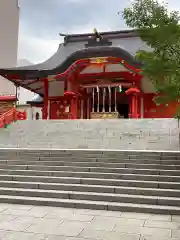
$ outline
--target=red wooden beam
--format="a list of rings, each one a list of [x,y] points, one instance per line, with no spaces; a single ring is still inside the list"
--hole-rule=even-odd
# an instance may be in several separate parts
[[[33,89],[33,88],[30,90],[34,91],[38,91],[44,89],[44,86],[41,86],[41,87]]]
[[[70,77],[75,74],[75,72],[79,71],[84,68],[85,66],[94,64],[98,64],[98,60],[97,63],[94,63],[94,60],[92,62],[92,58],[91,58],[87,59],[81,59],[76,61],[64,72],[56,75],[55,77],[56,79],[60,79],[68,77],[68,78],[75,79]],[[136,68],[132,66],[131,66],[122,59],[121,58],[113,57],[107,57],[102,59],[106,59],[106,61],[105,62],[113,64],[117,64],[118,63],[123,65],[127,68],[135,73],[135,76],[132,76],[128,75],[128,77],[132,78],[132,80],[136,80],[140,78],[136,77],[135,77],[137,73],[138,76],[141,71],[141,69]],[[22,79],[21,77],[16,74],[12,73],[14,74],[4,74],[4,76],[15,83],[21,79]],[[21,80],[23,81],[17,84],[20,84],[18,85],[24,87],[31,91],[37,92],[40,89],[33,89],[26,84],[25,83],[26,79],[25,81]],[[108,73],[103,73],[105,74],[104,77],[108,77]],[[114,76],[114,77],[111,75],[112,78],[116,78],[115,73],[110,73],[115,75]],[[93,58],[94,59],[97,60],[101,58],[99,58]],[[102,76],[103,76],[102,72],[101,75]],[[94,75],[93,77],[95,77]],[[127,79],[127,75],[126,78]],[[79,67],[79,70],[78,69]]]
[[[64,77],[70,77],[70,75],[72,75],[75,71],[76,73],[76,69],[78,69],[78,67],[84,64],[88,64],[89,63],[89,59],[82,59],[78,60],[71,65],[65,72],[58,74],[56,76],[57,79]]]
[[[73,81],[77,81],[75,82],[79,81],[80,72],[81,72],[90,64],[85,63],[87,64],[84,64],[78,67],[77,71],[75,72],[73,72],[75,73],[71,75],[68,80]]]
[[[11,96],[0,96],[0,102],[7,101],[16,101],[17,99],[15,95]]]
[[[133,74],[129,72],[103,72],[99,73],[91,73],[79,74],[79,80],[88,79],[108,78],[112,79],[117,78],[123,78],[128,81],[133,81],[139,79],[139,75],[137,74]]]
[[[22,77],[16,74],[4,74],[3,77],[9,79],[18,80],[19,81],[24,80],[20,78]]]
[[[33,80],[26,85],[26,86],[30,86],[30,85],[40,81],[40,79],[35,79],[37,80]]]
[[[32,107],[37,107],[42,108],[43,107],[43,103],[38,104],[40,103],[30,103],[32,104],[28,104]]]
[[[105,84],[107,83],[103,83],[98,85],[100,86],[103,87],[107,87],[107,85],[112,86],[110,87],[115,87],[120,85],[124,87],[130,87],[134,85],[130,82],[120,81],[116,83]],[[92,88],[96,86],[97,86],[97,84],[87,83],[89,84],[82,84],[81,87],[84,88]]]

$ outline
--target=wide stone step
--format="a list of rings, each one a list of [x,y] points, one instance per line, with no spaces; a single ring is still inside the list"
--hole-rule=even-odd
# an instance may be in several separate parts
[[[102,154],[94,154],[88,153],[80,154],[75,154],[71,153],[73,154],[65,154],[53,155],[55,154],[48,156],[50,155],[44,156],[43,154],[29,155],[31,154],[25,155],[19,155],[18,157],[22,158],[35,157],[39,156],[40,161],[41,160],[52,159],[64,159],[62,158],[75,160],[78,159],[89,159],[106,160],[110,159],[115,160],[124,160],[122,159],[129,160],[143,160],[141,159],[148,160],[180,160],[180,157],[176,155],[166,156],[149,155],[136,154],[128,155],[130,154],[123,155],[119,154],[112,156],[114,155]]]
[[[76,165],[76,163],[83,164],[85,164],[84,165],[89,163],[96,164],[113,164],[111,165],[120,164],[137,164],[156,165],[167,165],[169,166],[178,165],[176,166],[180,165],[180,160],[156,160],[150,159],[146,160],[142,159],[130,159],[132,160],[126,159],[118,159],[104,158],[100,159],[94,158],[80,158],[76,159],[64,158],[56,158],[54,159],[49,157],[49,158],[41,160],[38,157],[35,159],[28,157],[30,158],[14,159],[11,158],[7,159],[0,159],[0,164],[7,163],[15,162],[16,163],[23,162],[21,163],[27,162],[28,165],[30,161],[31,162],[36,162],[39,164],[43,164],[43,163],[48,165],[48,163],[53,165],[65,163],[73,165]]]
[[[180,170],[180,164],[178,165],[155,164],[151,163],[152,164],[146,164],[132,163],[134,162],[128,163],[124,162],[120,163],[116,163],[96,162],[84,162],[56,161],[37,161],[11,160],[1,160],[0,163],[0,168],[6,168],[6,165],[11,166],[15,165],[18,167],[17,168],[25,165],[28,166],[35,166],[40,167],[38,166],[45,167],[61,167],[59,166],[66,167],[86,167],[91,168],[95,167],[112,168],[122,168],[141,169],[149,169],[172,170]]]
[[[165,214],[169,213],[167,214],[179,215],[180,213],[180,207],[170,206],[151,205],[147,204],[122,203],[111,202],[99,201],[77,200],[68,199],[46,198],[35,197],[15,196],[0,195],[0,203],[4,203],[23,204],[31,205],[48,206],[64,207],[71,208],[92,209],[101,210],[120,211],[135,212],[146,213]]]
[[[135,195],[155,196],[174,197],[180,197],[180,189],[170,189],[150,188],[135,187],[123,186],[114,186],[98,185],[78,184],[59,183],[55,183],[37,182],[30,182],[10,181],[0,181],[0,187],[3,188],[3,187],[8,188],[14,188],[35,189],[53,190],[68,191],[72,191],[87,192],[108,193],[126,194]]]
[[[55,206],[80,207],[99,209],[105,208],[105,209],[129,211],[137,211],[163,213],[176,210],[180,212],[180,162],[179,157],[180,153],[175,152],[166,154],[162,152],[153,153],[139,152],[134,151],[130,152],[106,151],[76,150],[78,151],[66,150],[45,150],[32,150],[18,149],[11,151],[12,150],[4,151],[0,158],[0,202],[21,203],[22,200],[26,204],[30,204]]]
[[[90,164],[92,164],[95,166],[100,166],[104,164],[109,167],[112,166],[125,165],[123,164],[127,165],[127,166],[132,164],[137,165],[142,165],[151,166],[155,165],[159,166],[160,165],[167,165],[173,167],[180,165],[180,160],[147,160],[141,159],[143,160],[132,159],[134,160],[124,159],[120,160],[116,159],[97,159],[93,158],[89,159],[76,159],[64,158],[54,159],[48,158],[45,160],[40,160],[39,158],[35,159],[29,158],[30,159],[25,158],[27,159],[2,159],[0,160],[0,164],[4,164],[8,163],[13,164],[18,164],[22,165],[20,163],[24,164],[25,163],[30,164],[30,162],[35,163],[37,163],[39,165],[64,165],[66,165],[64,164],[73,166],[77,164],[86,166]]]
[[[140,196],[115,194],[101,193],[84,192],[66,191],[49,190],[33,189],[10,188],[0,188],[0,195],[21,196],[32,197],[53,198],[64,199],[85,200],[98,201],[119,202],[142,203],[140,204],[158,204],[158,200],[156,197]]]
[[[101,201],[114,202],[121,203],[119,202],[126,203],[131,203],[148,204],[157,205],[180,206],[180,198],[174,197],[164,197],[150,196],[136,195],[124,194],[102,193],[89,192],[67,191],[47,190],[37,189],[33,189],[13,188],[0,188],[0,195],[20,196],[33,197],[51,198],[66,199],[80,200]]]
[[[126,155],[120,155],[114,156],[103,154],[92,154],[88,153],[74,154],[62,154],[44,155],[43,153],[33,154],[29,154],[31,153],[27,154],[12,154],[8,155],[4,154],[1,154],[0,159],[13,159],[11,160],[16,159],[27,159],[44,160],[44,161],[49,159],[50,160],[64,160],[62,159],[68,160],[68,159],[72,161],[72,160],[76,160],[78,159],[82,161],[87,159],[89,160],[96,159],[100,161],[103,160],[119,160],[117,161],[126,160],[150,160],[174,160],[178,160],[180,159],[176,156],[163,157],[153,156],[134,155],[130,156],[128,154]]]
[[[26,170],[12,170],[0,169],[0,174],[3,175],[17,175],[36,176],[45,176],[64,177],[71,177],[90,178],[109,179],[125,179],[134,180],[153,181],[163,181],[180,182],[180,176],[160,175],[151,175],[145,174],[147,175],[141,174],[131,173],[126,174],[118,173],[113,173],[93,172],[86,172],[58,171],[46,171]]]
[[[157,188],[160,183],[156,181],[144,181],[132,180],[112,179],[106,179],[92,178],[64,177],[41,176],[34,176],[16,175],[0,175],[0,180],[5,181],[15,181],[34,182],[39,182],[56,183],[60,183],[79,184],[101,185],[114,186],[112,185],[119,186],[124,186],[141,187]],[[169,184],[170,188],[176,189],[180,189],[180,183],[173,182],[173,183],[166,182],[164,186],[162,182],[162,185],[164,189]]]
[[[10,160],[13,161],[36,161],[51,162],[49,161],[56,162],[72,162],[70,163],[79,162],[91,162],[108,163],[126,163],[145,164],[157,164],[174,165],[178,165],[180,164],[180,160],[176,159],[176,157],[167,158],[162,160],[163,159],[159,159],[147,158],[143,157],[143,156],[139,158],[135,157],[131,158],[132,159],[126,158],[112,157],[102,157],[104,156],[98,157],[97,156],[91,157],[87,156],[86,158],[83,154],[81,156],[77,157],[71,157],[67,156],[61,157],[50,157],[52,156],[43,157],[42,158],[41,153],[38,154],[32,157],[30,154],[27,156],[14,156],[16,155],[10,156],[4,156],[0,155],[0,163],[2,160],[2,162]],[[0,153],[1,155],[1,150]]]
[[[3,157],[20,157],[18,158],[29,157],[36,158],[37,156],[41,158],[41,159],[45,159],[50,157],[53,158],[83,158],[111,158],[118,159],[116,158],[123,159],[141,159],[143,158],[149,160],[147,159],[156,160],[162,160],[173,159],[180,160],[180,156],[178,151],[174,152],[164,152],[138,151],[127,151],[123,150],[119,151],[114,150],[75,150],[56,150],[52,149],[48,150],[44,149],[37,149],[36,151],[27,149],[19,148],[15,148],[17,149],[9,149],[8,153],[6,149],[0,149],[0,159]]]
[[[62,177],[42,176],[35,176],[15,175],[0,175],[0,180],[5,181],[12,181],[33,182],[38,182],[55,183],[82,184],[97,185],[118,186],[140,187],[149,188],[159,188],[157,187],[164,189],[180,189],[180,183],[178,182],[171,182],[151,181],[131,180],[123,179],[125,180],[119,179],[109,179],[89,178],[84,178],[66,177]]]
[[[108,162],[119,162],[119,163],[123,161],[130,162],[132,161],[139,162],[143,161],[149,163],[160,163],[164,161],[174,162],[176,163],[180,162],[180,157],[178,156],[161,156],[163,157],[151,156],[138,155],[127,156],[129,155],[123,156],[110,156],[94,154],[95,155],[90,155],[89,153],[85,154],[82,153],[78,155],[77,156],[72,154],[72,156],[68,154],[64,154],[62,155],[60,154],[56,156],[52,155],[43,156],[43,154],[42,153],[34,154],[26,154],[22,155],[10,154],[1,154],[1,150],[0,152],[0,161],[3,160],[19,160],[34,161],[38,160],[43,161],[69,161],[73,162],[74,161],[78,161],[83,162],[83,161]]]
[[[21,171],[25,170],[30,171],[35,171],[35,173],[39,171],[42,172],[46,172],[48,171],[56,174],[64,172],[81,172],[100,173],[106,173],[111,174],[109,173],[126,174],[134,174],[151,175],[178,176],[180,176],[180,171],[178,170],[167,170],[157,169],[159,170],[153,169],[148,169],[128,168],[115,168],[95,167],[85,167],[65,166],[48,166],[28,165],[16,165],[4,164],[6,165],[1,164],[0,167],[0,173],[1,173],[7,169],[10,170],[17,170]]]

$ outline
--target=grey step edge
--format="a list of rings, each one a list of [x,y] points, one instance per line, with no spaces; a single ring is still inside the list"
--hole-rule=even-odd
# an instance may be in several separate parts
[[[15,175],[34,176],[40,176],[69,177],[73,177],[90,178],[109,179],[123,179],[134,180],[153,181],[163,181],[180,182],[180,176],[160,175],[150,175],[144,174],[146,175],[141,174],[137,174],[131,173],[132,174],[112,173],[90,172],[82,172],[62,171],[45,171],[25,170],[14,170],[4,169],[0,169],[0,175]]]
[[[164,189],[180,189],[180,183],[178,182],[171,182],[151,181],[134,180],[124,179],[108,179],[90,178],[70,177],[61,177],[41,176],[36,176],[16,175],[0,175],[0,180],[3,181],[15,181],[22,182],[22,181],[27,183],[30,182],[36,183],[37,182],[43,182],[54,184],[62,183],[67,184],[65,183],[74,184],[82,184],[99,185],[118,186],[140,187],[151,188],[159,188],[157,187]]]
[[[69,191],[65,191],[34,189],[12,188],[5,188],[1,187],[0,190],[0,195],[20,196],[37,197],[49,198],[68,199],[80,200],[99,201],[118,202],[118,203],[122,202],[123,203],[133,203],[146,204],[159,205],[180,206],[180,198],[174,197],[162,197],[152,196],[134,195],[126,194],[104,193],[87,192]]]
[[[116,203],[100,201],[96,202],[96,201],[75,200],[59,199],[46,198],[46,199],[42,198],[32,197],[12,196],[0,195],[0,203],[20,204],[25,205],[47,206],[57,207],[72,208],[86,209],[103,210],[117,211],[132,212],[146,213],[159,214],[167,214],[180,215],[180,207],[166,206],[160,206],[143,204],[121,203]]]
[[[180,197],[180,189],[171,189],[153,188],[122,186],[115,186],[99,185],[79,184],[58,183],[56,183],[34,182],[30,182],[10,181],[0,181],[0,188],[14,188],[35,189],[47,190],[66,191],[92,192],[105,193],[126,194],[135,195],[154,196],[175,197]]]

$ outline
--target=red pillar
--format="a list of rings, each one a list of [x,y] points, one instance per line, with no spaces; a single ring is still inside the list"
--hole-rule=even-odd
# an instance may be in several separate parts
[[[134,118],[139,118],[139,109],[138,98],[140,95],[140,90],[138,88],[134,87],[135,88],[131,88],[126,91],[126,94],[131,96],[131,111],[129,115],[129,117]]]
[[[136,94],[132,96],[132,118],[139,118],[139,111],[138,106],[139,108],[138,103],[138,97]]]
[[[77,119],[78,109],[77,102],[78,104],[77,100],[78,101],[77,97],[73,97],[71,101],[71,113],[72,119]]]
[[[87,119],[87,97],[84,97],[84,111],[83,109],[84,113],[84,119]]]
[[[44,99],[43,114],[43,118],[44,120],[48,118],[48,90],[49,84],[48,83],[48,79],[45,79],[44,82]]]
[[[132,118],[132,96],[130,94],[129,99],[129,118]]]

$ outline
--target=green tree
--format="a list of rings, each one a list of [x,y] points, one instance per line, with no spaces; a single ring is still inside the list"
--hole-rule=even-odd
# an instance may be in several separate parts
[[[156,0],[134,0],[130,8],[125,8],[122,13],[123,18],[125,21],[128,27],[133,28],[137,30],[141,39],[150,47],[151,51],[144,51],[142,50],[137,52],[136,57],[143,63],[142,74],[146,75],[153,83],[157,91],[158,95],[153,100],[158,104],[167,104],[173,101],[180,100],[180,26],[179,24],[180,16],[179,12],[175,11],[168,12],[168,5],[164,3],[160,3]],[[178,107],[176,118],[180,118],[180,107]]]

